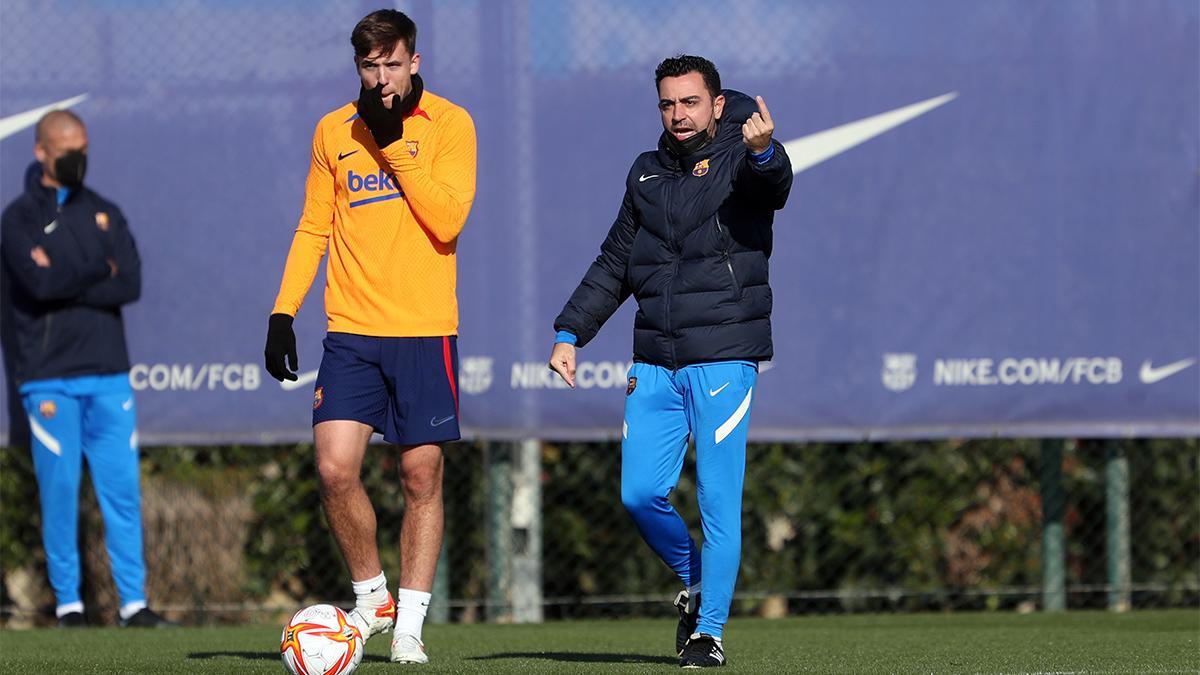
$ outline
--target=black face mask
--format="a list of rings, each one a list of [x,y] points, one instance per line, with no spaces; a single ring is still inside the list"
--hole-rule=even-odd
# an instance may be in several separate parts
[[[681,141],[676,138],[674,134],[668,131],[663,132],[663,139],[666,146],[676,158],[682,158],[693,154],[704,148],[711,140],[707,129],[699,131],[685,140]]]
[[[71,189],[76,189],[82,185],[87,170],[87,155],[79,150],[71,150],[54,161],[54,171],[56,180],[65,187]]]

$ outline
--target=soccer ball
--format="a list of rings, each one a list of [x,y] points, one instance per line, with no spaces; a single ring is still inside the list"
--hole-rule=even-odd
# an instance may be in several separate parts
[[[297,612],[285,626],[281,637],[280,652],[285,669],[294,675],[347,675],[355,670],[363,657],[365,641],[359,629],[351,623],[345,611],[331,605],[319,604],[307,607]]]

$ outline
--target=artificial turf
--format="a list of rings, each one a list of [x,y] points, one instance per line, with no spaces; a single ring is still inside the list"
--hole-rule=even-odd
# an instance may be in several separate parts
[[[1094,611],[1053,614],[979,613],[810,616],[775,620],[735,618],[726,629],[725,642],[730,672],[777,673],[1191,673],[1200,672],[1200,610],[1160,610],[1118,614]],[[161,629],[0,630],[0,673],[280,673],[279,626],[252,626]],[[679,669],[673,653],[674,621],[641,619],[635,620],[561,621],[535,625],[430,625],[424,631],[431,664],[416,669],[431,672],[508,672],[667,671]],[[358,673],[384,673],[407,668],[387,663],[388,637],[379,635],[370,641]]]

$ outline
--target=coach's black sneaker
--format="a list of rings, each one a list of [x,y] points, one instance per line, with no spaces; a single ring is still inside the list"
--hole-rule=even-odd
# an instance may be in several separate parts
[[[690,636],[694,633],[698,620],[701,596],[699,591],[696,595],[689,611],[689,591],[685,589],[678,594],[673,603],[679,613],[679,620],[675,643],[677,656],[682,656],[686,644]]]
[[[58,617],[57,624],[59,628],[87,628],[87,623],[86,618],[82,612],[70,612]]]
[[[718,667],[726,665],[725,657],[721,641],[707,634],[701,634],[690,637],[680,658],[680,668],[691,668]]]
[[[154,628],[177,627],[181,624],[167,619],[148,608],[143,608],[128,619],[123,619],[119,622],[122,627],[139,628]]]

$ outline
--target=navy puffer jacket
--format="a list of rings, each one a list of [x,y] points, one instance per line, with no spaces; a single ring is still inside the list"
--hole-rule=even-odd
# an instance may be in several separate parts
[[[130,370],[121,307],[138,299],[141,289],[141,263],[133,237],[119,207],[85,186],[76,190],[59,206],[55,189],[41,185],[42,167],[34,162],[26,172],[25,192],[8,205],[0,216],[0,317],[6,370],[18,385],[26,381],[124,372]],[[37,266],[30,253],[40,247],[50,261],[50,267]],[[113,276],[110,260],[119,268]]]
[[[769,361],[773,354],[770,321],[772,298],[768,272],[774,213],[785,205],[792,182],[792,167],[782,145],[774,140],[772,157],[761,165],[751,158],[742,140],[741,126],[757,108],[755,100],[741,93],[725,89],[725,107],[712,142],[691,156],[675,157],[661,141],[657,150],[640,154],[628,174],[622,207],[597,257],[555,321],[555,330],[575,333],[578,347],[584,346],[631,293],[638,303],[634,332],[634,360],[675,369],[693,363],[729,360]]]

